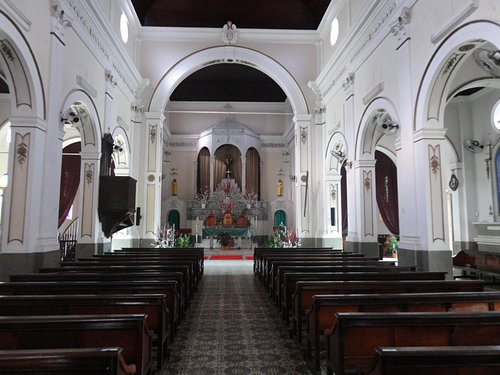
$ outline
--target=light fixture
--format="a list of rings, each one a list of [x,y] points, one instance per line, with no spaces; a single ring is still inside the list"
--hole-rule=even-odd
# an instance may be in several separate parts
[[[334,46],[336,43],[338,39],[339,35],[339,23],[338,18],[335,18],[332,22],[330,32],[330,42],[331,46]]]

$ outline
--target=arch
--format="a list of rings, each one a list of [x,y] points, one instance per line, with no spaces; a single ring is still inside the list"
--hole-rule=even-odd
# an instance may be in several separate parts
[[[212,64],[227,63],[237,63],[250,66],[263,72],[271,78],[283,89],[289,100],[295,114],[305,114],[309,113],[307,104],[305,97],[298,84],[290,73],[278,62],[272,58],[262,53],[248,48],[232,46],[217,46],[198,51],[184,58],[175,65],[163,76],[154,90],[148,109],[151,112],[163,113],[170,96],[179,83],[192,73],[202,68]]]
[[[11,100],[11,116],[31,116],[35,118],[39,118],[46,119],[45,97],[40,72],[32,51],[28,43],[17,27],[13,24],[8,16],[0,11],[0,32],[4,37],[1,43],[2,46],[0,54],[5,58],[0,58],[0,64],[3,70],[6,74],[6,79],[10,89],[15,99]]]
[[[80,132],[82,140],[82,152],[100,152],[101,148],[101,142],[102,134],[99,116],[95,104],[90,96],[85,92],[78,89],[70,92],[63,101],[61,113],[64,119],[64,115],[71,107],[77,110],[81,120],[75,126]]]
[[[355,159],[373,159],[376,145],[384,133],[377,130],[377,122],[375,121],[379,116],[383,116],[385,114],[389,115],[392,120],[399,124],[396,108],[390,100],[384,97],[377,97],[371,101],[365,109],[362,115],[356,136],[355,145]]]
[[[473,43],[477,44],[481,41],[489,42],[498,47],[500,46],[500,25],[494,21],[486,20],[478,20],[464,24],[455,30],[441,43],[432,56],[424,72],[423,76],[419,85],[416,98],[413,130],[417,131],[423,128],[435,128],[439,129],[443,128],[443,117],[448,95],[449,87],[447,83],[452,75],[465,59],[465,55],[472,53],[473,50],[460,53],[459,47],[466,43]],[[442,73],[447,73],[447,82],[443,82]],[[442,69],[449,69],[446,72]]]
[[[167,223],[169,227],[173,227],[175,224],[175,228],[177,228],[177,231],[180,227],[180,214],[178,210],[176,209],[172,209],[168,212],[167,217]]]
[[[279,227],[281,224],[285,226],[287,225],[286,218],[286,212],[282,210],[276,210],[274,214],[274,227]]]

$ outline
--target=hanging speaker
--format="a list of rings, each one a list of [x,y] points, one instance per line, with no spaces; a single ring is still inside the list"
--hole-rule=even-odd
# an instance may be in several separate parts
[[[335,207],[331,207],[331,216],[330,214],[331,222],[331,226],[335,226]]]
[[[136,217],[136,225],[139,226],[140,224],[140,220],[142,216],[141,215],[141,209],[142,208],[138,207],[136,209],[135,219]]]

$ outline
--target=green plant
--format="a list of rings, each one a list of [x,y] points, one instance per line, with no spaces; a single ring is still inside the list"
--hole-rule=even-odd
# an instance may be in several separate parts
[[[182,248],[187,248],[192,247],[191,239],[189,235],[187,234],[182,234],[184,235],[180,235],[175,241],[175,247]]]
[[[264,247],[271,248],[280,248],[284,247],[284,245],[283,241],[280,236],[280,233],[276,231],[276,232],[273,233],[264,244]]]
[[[386,240],[384,244],[384,250],[387,255],[396,254],[398,250],[399,242],[396,236],[392,235],[386,237]]]
[[[219,233],[216,239],[220,246],[230,246],[232,243],[232,239],[229,233],[224,231]]]

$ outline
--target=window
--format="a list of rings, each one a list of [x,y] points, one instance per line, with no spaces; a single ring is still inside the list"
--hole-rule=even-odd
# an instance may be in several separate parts
[[[120,19],[120,30],[122,41],[125,43],[127,43],[128,39],[128,21],[126,16],[123,12]]]
[[[498,100],[495,104],[493,108],[491,118],[493,127],[498,131],[500,131],[500,100]]]
[[[339,33],[339,22],[337,18],[335,18],[332,22],[331,26],[330,37],[330,43],[333,47],[335,45],[338,39]]]

